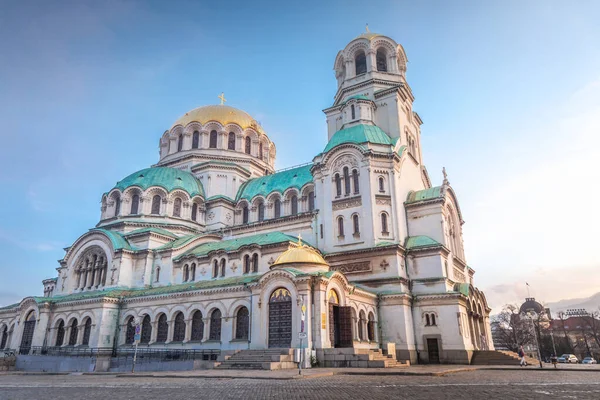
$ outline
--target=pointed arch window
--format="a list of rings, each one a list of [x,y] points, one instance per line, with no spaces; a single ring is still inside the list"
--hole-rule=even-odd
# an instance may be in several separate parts
[[[383,177],[379,177],[379,192],[385,192],[385,182]]]
[[[58,323],[57,334],[55,344],[55,346],[62,346],[63,344],[65,333],[65,325],[63,320],[60,320],[59,325]],[[4,346],[0,346],[0,350],[4,348]],[[3,339],[4,341],[4,337],[3,335]]]
[[[276,199],[274,202],[274,217],[276,218],[280,218],[281,216],[281,203],[280,199]]]
[[[149,315],[146,315],[143,320],[142,323],[141,334],[140,343],[146,344],[150,342],[151,337],[152,333],[152,327],[150,317]]]
[[[83,335],[82,344],[83,345],[89,346],[89,342],[91,333],[91,320],[88,316],[84,324],[84,331]]]
[[[349,195],[351,190],[351,185],[350,181],[349,168],[344,166],[343,171],[344,183],[345,195]]]
[[[344,224],[343,217],[339,216],[337,220],[338,230],[338,237],[342,238],[343,236],[344,238]]]
[[[78,328],[78,321],[75,319],[73,319],[72,324],[71,322],[69,341],[69,346],[73,346],[77,344]]]
[[[212,130],[210,133],[209,143],[209,147],[212,148],[217,148],[217,146],[218,134],[216,130]]]
[[[181,133],[178,137],[178,152],[182,151],[183,145],[183,136]]]
[[[228,137],[228,150],[235,150],[235,146],[236,142],[235,133],[233,132],[229,132]]]
[[[194,263],[192,263],[190,269],[190,279],[191,281],[195,281],[196,268],[196,264]]]
[[[119,214],[120,213],[121,201],[120,197],[116,197],[115,200],[115,215],[114,215],[116,218]]]
[[[360,75],[366,73],[367,71],[366,55],[365,55],[364,51],[361,51],[356,54],[355,59],[355,67],[356,75]]]
[[[376,55],[376,61],[377,71],[383,72],[387,72],[387,57],[386,53],[384,49],[378,49]]]
[[[335,180],[336,192],[336,196],[338,197],[342,195],[342,191],[341,178],[339,174],[335,174]]]
[[[243,223],[246,224],[249,222],[249,211],[248,206],[244,206],[242,210],[243,218]]]
[[[351,119],[354,120],[355,120],[356,116],[355,118],[355,106],[353,103],[351,106]]]
[[[226,261],[223,257],[220,262],[220,276],[223,277],[225,276],[226,270]]]
[[[312,190],[308,195],[308,207],[309,211],[314,211],[315,207],[315,194]]]
[[[127,319],[126,326],[126,333],[125,344],[132,344],[134,343],[135,333],[135,327],[133,323],[134,318],[132,316]]]
[[[291,198],[291,215],[297,215],[298,213],[298,199],[296,195],[293,195]]]
[[[248,339],[249,327],[249,312],[247,307],[241,307],[238,311],[236,317],[236,325],[235,338],[244,340]]]
[[[192,319],[192,323],[191,340],[194,341],[201,341],[203,338],[204,324],[203,317],[201,311],[197,310],[193,315]]]
[[[188,264],[186,264],[184,265],[183,274],[183,281],[186,282],[188,281],[189,277],[189,268]]]
[[[381,216],[381,229],[383,234],[387,234],[389,233],[388,228],[388,216],[386,213],[382,213]]]
[[[155,215],[159,215],[160,214],[160,210],[161,196],[157,195],[154,195],[152,199],[151,210],[151,214]]]
[[[359,185],[359,178],[358,171],[357,169],[353,169],[352,173],[352,177],[354,189],[354,194],[358,194],[360,190]]]
[[[244,261],[243,270],[244,274],[248,274],[250,271],[250,257],[249,255],[245,255],[244,257]]]
[[[353,232],[355,236],[359,236],[360,235],[359,222],[359,218],[358,214],[354,214],[352,217],[353,222],[353,226],[354,232]]]
[[[191,218],[194,221],[198,220],[197,219],[197,213],[198,207],[197,203],[194,203],[192,207]]]
[[[185,327],[186,329],[185,323],[184,316],[182,312],[178,312],[175,318],[174,323],[173,338],[173,342],[182,342],[185,338]]]
[[[193,132],[192,147],[194,149],[198,149],[199,147],[199,143],[200,135],[199,131],[195,131]]]
[[[221,311],[217,309],[216,309],[212,312],[210,320],[210,325],[209,340],[213,340],[218,341],[221,339]]]
[[[136,194],[132,196],[132,198],[131,203],[132,201],[130,213],[131,214],[133,215],[138,214],[139,204],[139,195]]]
[[[213,263],[213,272],[212,277],[217,279],[219,270],[219,265],[217,260],[214,260]]]
[[[168,328],[167,317],[164,313],[162,314],[161,314],[158,320],[157,327],[157,331],[156,342],[159,343],[165,343],[167,339],[168,333]]]
[[[265,209],[263,201],[258,204],[258,221],[263,221],[264,219],[264,213]]]
[[[375,339],[375,322],[373,313],[370,312],[368,316],[367,331],[367,337],[369,341],[374,341]]]
[[[258,254],[256,253],[254,253],[252,259],[252,272],[254,273],[258,272]]]
[[[245,153],[247,154],[251,154],[251,139],[248,135],[245,139]]]
[[[174,202],[173,209],[173,216],[176,217],[181,217],[181,213],[182,201],[180,198],[176,198]]]

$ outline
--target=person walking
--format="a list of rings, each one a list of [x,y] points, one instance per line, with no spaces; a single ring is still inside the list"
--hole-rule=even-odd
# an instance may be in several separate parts
[[[518,355],[520,359],[520,366],[522,367],[527,365],[527,363],[525,359],[525,353],[522,345],[521,345],[518,351]]]

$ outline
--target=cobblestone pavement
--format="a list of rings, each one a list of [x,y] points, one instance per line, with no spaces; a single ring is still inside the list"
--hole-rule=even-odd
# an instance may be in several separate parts
[[[268,399],[273,398],[296,399],[341,399],[358,398],[381,399],[483,399],[487,400],[512,398],[521,399],[600,399],[600,382],[597,372],[551,371],[502,371],[478,370],[442,376],[343,376],[339,375],[301,380],[174,378],[134,378],[99,375],[0,375],[0,399],[72,399],[76,398],[95,399],[134,399],[138,400],[167,399],[171,400],[196,398],[201,399]]]

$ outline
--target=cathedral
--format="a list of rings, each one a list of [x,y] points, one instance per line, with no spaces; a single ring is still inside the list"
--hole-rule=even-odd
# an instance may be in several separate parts
[[[474,270],[467,264],[462,239],[463,218],[457,197],[444,172],[441,184],[434,185],[423,163],[420,126],[423,122],[412,106],[414,97],[406,78],[407,58],[403,47],[387,36],[368,32],[358,36],[336,55],[333,66],[338,87],[332,104],[325,109],[328,142],[309,163],[275,171],[276,147],[260,124],[248,113],[224,104],[223,94],[219,104],[199,107],[185,113],[159,138],[159,158],[157,164],[126,176],[101,196],[101,220],[67,247],[53,278],[43,280],[43,296],[29,296],[18,303],[0,307],[0,347],[28,355],[36,348],[131,348],[135,342],[140,348],[213,350],[230,354],[245,350],[307,348],[322,360],[331,349],[369,350],[392,349],[396,358],[414,363],[469,363],[474,352],[493,348],[486,297],[474,284]]]

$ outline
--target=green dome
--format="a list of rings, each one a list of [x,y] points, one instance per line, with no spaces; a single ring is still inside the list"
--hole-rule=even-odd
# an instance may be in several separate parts
[[[392,139],[380,128],[374,125],[359,124],[336,132],[328,143],[323,152],[327,152],[339,145],[346,143],[356,143],[354,144],[370,143],[388,145],[393,145]]]
[[[198,195],[204,197],[204,192],[202,184],[195,176],[188,172],[168,167],[155,167],[141,170],[130,175],[117,183],[115,188],[123,191],[129,187],[136,186],[144,190],[154,186],[163,187],[168,193],[176,189],[180,189],[188,193],[192,197]]]

